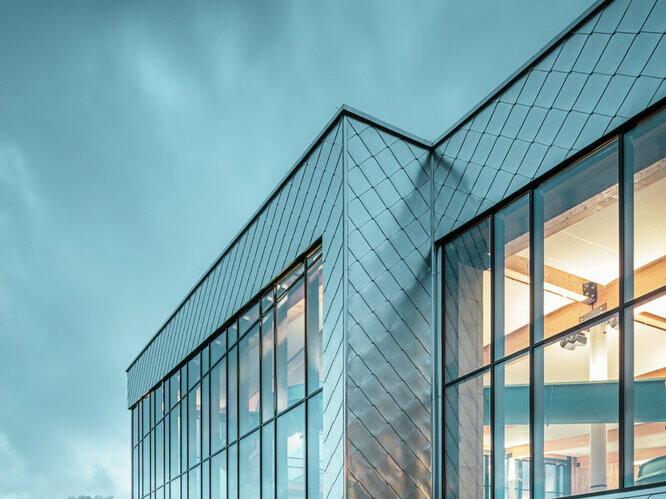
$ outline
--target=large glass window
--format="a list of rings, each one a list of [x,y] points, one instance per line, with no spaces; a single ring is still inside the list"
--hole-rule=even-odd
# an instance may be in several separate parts
[[[475,498],[490,498],[490,466],[491,444],[490,417],[490,373],[484,373],[447,387],[445,391],[445,404],[444,413],[446,428],[444,440],[446,487],[446,497]]]
[[[625,218],[633,221],[633,238],[630,230],[626,238],[633,241],[633,246],[627,245],[625,261],[625,295],[629,300],[666,285],[666,224],[663,219],[666,212],[666,109],[640,125],[625,135],[625,195],[628,201],[626,205]]]
[[[666,294],[662,293],[653,298],[638,303],[625,311],[625,326],[627,334],[626,350],[633,349],[633,362],[627,364],[627,378],[625,415],[627,443],[625,485],[630,486],[666,481],[666,307]]]
[[[180,443],[181,429],[181,423],[179,406],[177,404],[169,415],[170,421],[170,468],[171,478],[174,478],[180,474],[180,459],[181,447]]]
[[[553,178],[535,191],[535,264],[541,271],[543,298],[535,302],[537,322],[534,335],[537,340],[552,336],[576,325],[588,314],[601,307],[612,308],[618,305],[619,249],[618,154],[617,141],[614,141]]]
[[[277,420],[277,499],[305,497],[305,405],[301,404],[281,416]]]
[[[262,323],[262,385],[261,389],[262,393],[262,420],[266,421],[273,417],[275,409],[274,370],[275,359],[274,342],[275,335],[274,328],[274,309],[270,308],[265,314]]]
[[[529,376],[530,368],[529,355],[524,355],[496,365],[494,369],[495,395],[494,428],[496,449],[494,454],[495,458],[493,465],[497,487],[504,490],[498,495],[502,497],[529,497],[530,485],[529,471],[530,467],[530,395]]]
[[[666,239],[666,190],[666,110],[620,135],[463,231],[458,232],[442,246],[443,268],[444,475],[445,497],[513,498],[518,497],[557,498],[666,482],[666,300]]]
[[[227,385],[226,380],[227,376],[226,359],[225,357],[214,367],[211,373],[211,452],[215,453],[226,445],[226,433],[227,429],[226,412],[226,389]]]
[[[211,499],[227,499],[227,462],[226,451],[222,451],[211,458]]]
[[[535,349],[535,372],[540,373],[534,380],[540,410],[535,413],[535,444],[539,451],[535,458],[535,491],[542,497],[551,493],[556,484],[554,476],[547,465],[554,463],[561,464],[566,473],[560,495],[573,495],[618,488],[618,470],[617,459],[619,418],[618,413],[618,352],[619,342],[616,317],[612,316],[583,330],[578,330],[559,340]]]
[[[262,479],[262,499],[273,499],[275,495],[275,436],[274,423],[272,422],[262,427]]]
[[[305,341],[305,287],[304,280],[302,279],[295,283],[277,302],[277,411],[283,411],[305,396],[305,353],[304,349]]]
[[[490,359],[490,290],[491,286],[490,273],[490,220],[484,220],[464,234],[445,246],[445,265],[444,302],[446,330],[444,347],[445,375],[447,381],[472,372],[488,363]]]
[[[189,392],[188,399],[188,450],[189,466],[191,467],[200,462],[201,458],[201,407],[201,386],[197,385],[194,389]]]
[[[494,218],[494,265],[498,275],[494,280],[493,294],[495,301],[494,332],[495,336],[495,358],[502,358],[529,346],[530,298],[529,197],[525,195],[523,198],[497,213]],[[483,348],[489,349],[487,342]]]
[[[312,393],[321,387],[322,379],[322,357],[323,309],[323,283],[322,274],[323,268],[320,253],[314,256],[308,272],[307,290],[308,294],[307,307],[307,341],[308,371],[307,375],[308,393]]]
[[[260,324],[257,322],[255,326],[242,338],[239,344],[239,416],[240,435],[243,435],[258,426],[259,422],[260,398],[260,371],[259,367],[260,359],[260,349],[259,345],[260,341]]]
[[[244,498],[254,497],[258,499],[260,490],[260,431],[258,430],[243,438],[240,442],[239,447],[239,497]]]
[[[322,376],[323,290],[321,249],[317,249],[301,258],[292,271],[283,276],[244,307],[242,312],[229,321],[161,383],[132,408],[132,497],[142,499],[155,497],[220,499],[294,497],[323,497],[322,481],[323,465]]]

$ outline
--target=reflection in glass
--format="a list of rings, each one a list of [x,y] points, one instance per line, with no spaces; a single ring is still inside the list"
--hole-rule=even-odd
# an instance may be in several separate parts
[[[305,377],[305,357],[304,346],[305,340],[304,301],[304,280],[300,279],[278,302],[277,307],[277,410],[281,412],[305,396],[305,389],[304,385]]]
[[[238,499],[238,448],[237,444],[234,444],[228,448],[228,499]]]
[[[180,472],[180,438],[181,432],[180,427],[181,423],[180,418],[180,408],[178,404],[172,411],[169,416],[170,422],[169,427],[170,425],[170,464],[171,478],[175,478]]]
[[[143,493],[144,495],[150,492],[150,435],[147,435],[142,442],[141,446],[142,450],[143,462],[143,469],[142,473],[143,483]]]
[[[224,330],[211,342],[210,347],[210,364],[213,365],[226,353],[226,330]]]
[[[549,345],[535,349],[535,372],[543,372],[543,381],[535,380],[536,400],[540,401],[537,409],[542,409],[543,420],[534,420],[543,441],[543,456],[535,455],[535,488],[537,492],[556,497],[589,493],[618,488],[618,369],[619,337],[617,318],[613,318],[567,336]]]
[[[214,453],[226,445],[226,404],[226,377],[227,373],[226,364],[226,357],[215,366],[211,372],[211,452]]]
[[[515,359],[495,366],[495,404],[494,437],[495,459],[494,468],[497,490],[494,498],[510,498],[529,497],[530,485],[529,469],[530,463],[530,445],[529,422],[530,415],[529,378],[530,368],[528,354]]]
[[[283,293],[301,276],[303,275],[304,269],[304,265],[300,264],[296,269],[292,271],[286,276],[277,283],[276,288],[277,297],[280,298]]]
[[[237,378],[238,374],[237,357],[237,347],[233,347],[227,356],[228,368],[228,432],[228,441],[231,442],[236,440],[238,436],[238,403]]]
[[[171,402],[170,406],[173,408],[180,400],[180,370],[179,370],[171,376],[169,381],[170,387],[169,391],[170,393],[170,398]]]
[[[263,319],[261,328],[262,334],[262,405],[262,420],[266,421],[272,417],[274,413],[274,339],[274,313],[272,308]]]
[[[201,485],[202,493],[202,499],[210,499],[210,461],[206,460],[201,464],[202,472],[202,487]]]
[[[156,482],[156,486],[161,486],[164,482],[164,425],[161,421],[157,426],[155,432],[155,466]]]
[[[237,341],[238,333],[237,323],[235,321],[233,324],[228,327],[227,332],[228,343],[228,347],[231,347]]]
[[[201,497],[201,473],[200,466],[197,467],[189,471],[188,475],[188,492],[189,490],[188,498],[197,498]]]
[[[633,238],[631,234],[631,227],[627,223],[627,241],[633,240],[633,249],[629,249],[625,262],[628,271],[625,277],[625,295],[629,300],[634,296],[638,297],[662,286],[666,285],[666,224],[663,219],[663,215],[666,211],[666,128],[666,111],[662,111],[625,135],[625,205],[625,220],[631,220],[632,199],[633,197]]]
[[[180,430],[181,428],[181,450],[180,454],[181,460],[181,471],[184,472],[188,469],[187,459],[188,455],[188,442],[187,433],[188,427],[187,423],[188,419],[188,410],[187,397],[183,397],[183,399],[180,405],[181,421]]]
[[[209,380],[209,376],[205,375],[202,381],[202,394],[201,415],[202,437],[202,458],[206,458],[210,456],[210,404],[209,397],[210,393]]]
[[[139,419],[140,405],[136,405],[132,410],[132,447],[134,447],[138,444],[140,437],[141,428],[139,426]]]
[[[133,497],[140,497],[141,495],[140,484],[141,482],[139,462],[140,462],[140,447],[135,447],[132,452],[132,493]]]
[[[486,365],[490,359],[490,300],[491,292],[490,251],[490,220],[486,219],[445,246],[445,287],[444,291],[445,325],[446,332],[444,349],[446,381],[450,381]]]
[[[322,412],[322,394],[319,393],[307,401],[308,406],[307,417],[308,418],[307,437],[308,458],[307,462],[308,484],[308,498],[323,498],[323,435]]]
[[[543,236],[543,261],[540,265],[544,280],[543,303],[543,332],[540,327],[535,330],[535,339],[547,338],[576,325],[595,309],[605,306],[606,311],[618,305],[619,250],[618,175],[618,150],[617,141],[593,153],[547,182],[535,191],[535,225],[538,221],[539,234],[534,236],[538,253]],[[540,317],[539,310],[535,310],[535,317]]]
[[[210,461],[210,495],[211,499],[227,499],[227,451],[223,451],[213,456]]]
[[[308,269],[308,280],[307,287],[308,291],[307,302],[307,330],[308,384],[308,394],[312,393],[316,390],[321,387],[322,359],[323,308],[323,296],[322,263],[320,259],[314,266]]]
[[[259,318],[260,312],[260,304],[261,303],[257,302],[244,312],[239,319],[238,323],[239,331],[239,338],[243,337],[250,327],[254,325]]]
[[[201,458],[201,386],[197,385],[188,395],[188,428],[189,432],[188,436],[189,464],[190,467],[200,462]]]
[[[227,497],[226,451],[222,451],[211,458],[211,499],[226,499]]]
[[[277,420],[277,498],[305,498],[305,416],[304,403],[281,415]]]
[[[444,439],[446,485],[445,498],[490,498],[491,474],[490,456],[491,450],[490,411],[490,373],[485,373],[446,387],[444,407],[445,428]]]
[[[154,408],[155,422],[159,421],[164,415],[164,391],[163,384],[161,384],[155,389],[153,398],[154,400]]]
[[[530,296],[529,202],[529,196],[524,196],[496,214],[494,231],[495,239],[493,260],[496,271],[494,284],[495,314],[495,359],[500,359],[524,348],[529,345]]]
[[[170,499],[180,499],[181,497],[180,482],[180,477],[175,479],[171,482],[170,489]]]
[[[259,360],[260,350],[259,348],[260,336],[259,324],[257,323],[241,340],[238,347],[239,361],[239,431],[241,436],[259,425],[260,393]]]
[[[148,394],[141,403],[141,407],[143,422],[143,429],[142,434],[147,435],[150,429],[150,409],[151,403],[150,394]]]
[[[275,437],[274,428],[274,422],[270,422],[262,428],[262,473],[262,499],[273,499],[275,496],[274,485],[275,462],[274,441]]]
[[[260,431],[255,432],[243,438],[239,443],[239,497],[243,498],[247,498],[251,497],[258,498],[260,490]]]
[[[199,380],[201,376],[201,354],[199,353],[189,361],[187,365],[188,375],[188,389],[191,389]]]
[[[261,306],[262,314],[264,314],[264,316],[274,302],[274,291],[272,286],[263,296],[261,300]]]
[[[640,485],[665,481],[664,466],[666,459],[666,295],[662,295],[628,310],[625,321],[629,338],[631,332],[629,328],[633,327],[633,405],[629,399],[629,407],[625,417],[629,436],[633,435],[633,466],[627,469],[625,480],[627,486]],[[633,433],[630,428],[633,423]]]

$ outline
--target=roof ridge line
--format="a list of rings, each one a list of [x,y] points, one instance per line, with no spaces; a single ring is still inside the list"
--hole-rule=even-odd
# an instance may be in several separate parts
[[[569,34],[598,11],[604,5],[611,2],[613,0],[597,0],[584,11],[538,51],[533,55],[514,72],[491,91],[480,101],[453,124],[442,134],[432,142],[433,149],[439,146],[445,140],[456,131],[468,120],[503,90],[519,78],[523,73],[537,62],[550,53],[553,48]]]

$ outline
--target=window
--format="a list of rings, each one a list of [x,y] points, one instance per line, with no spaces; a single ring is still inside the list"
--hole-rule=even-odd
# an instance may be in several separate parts
[[[627,427],[625,431],[626,443],[626,463],[625,486],[642,485],[658,481],[664,481],[664,462],[666,462],[666,354],[666,294],[662,293],[655,297],[638,303],[625,311],[625,350],[629,350],[628,355],[625,395],[625,405],[624,420]]]
[[[215,453],[226,445],[226,432],[227,428],[226,413],[226,389],[227,385],[226,380],[227,375],[226,362],[226,358],[224,358],[212,369],[211,375],[211,452]]]
[[[305,497],[305,415],[304,404],[300,404],[281,416],[277,420],[277,499]]]
[[[274,338],[275,334],[274,329],[274,309],[272,308],[266,311],[262,321],[262,397],[262,420],[266,421],[272,418],[275,409],[274,398],[275,394],[274,389]]]
[[[151,497],[233,499],[249,497],[323,497],[322,480],[323,467],[322,444],[323,440],[322,401],[323,268],[321,250],[317,249],[299,259],[293,268],[268,287],[214,334],[209,341],[194,352],[168,377],[132,408],[132,497],[143,499]]]
[[[271,422],[262,428],[262,499],[273,499],[275,496],[275,436],[274,423]]]
[[[258,321],[252,328],[241,340],[239,344],[239,414],[240,435],[243,435],[258,426],[259,422],[260,398],[260,378],[259,359],[260,351],[259,345],[260,339],[260,325]]]
[[[243,498],[254,497],[258,499],[260,490],[260,431],[258,430],[241,439],[239,446],[239,497]]]
[[[227,482],[226,484],[227,476],[226,467],[227,463],[226,456],[226,451],[222,451],[211,458],[211,474],[210,478],[211,484],[211,499],[226,499],[227,495]]]
[[[303,278],[293,285],[277,302],[277,411],[283,411],[305,396],[305,354],[304,350],[305,340],[305,323],[304,318],[305,314],[304,301],[305,284]]]
[[[445,246],[445,282],[444,293],[446,330],[444,352],[446,381],[451,380],[467,374],[489,363],[490,357],[490,221],[484,220],[464,234]]]
[[[666,111],[661,112],[611,141],[455,236],[443,244],[443,259],[444,497],[526,497],[557,498],[666,482],[666,314],[666,183]]]

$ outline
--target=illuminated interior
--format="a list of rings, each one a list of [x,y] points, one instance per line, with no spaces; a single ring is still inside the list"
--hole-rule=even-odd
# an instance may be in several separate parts
[[[445,489],[447,497],[528,497],[532,486],[547,497],[563,497],[619,488],[623,476],[625,486],[666,482],[666,222],[666,111],[600,148],[446,244],[444,254]],[[621,343],[625,341],[625,361],[633,366],[633,376],[620,387]],[[619,402],[620,390],[628,396],[621,414]],[[625,472],[620,471],[620,450],[625,451]],[[490,463],[493,444],[505,451],[494,453],[495,463]],[[620,442],[620,425],[627,427],[625,441]],[[624,139],[624,157],[621,162],[619,141]],[[534,391],[534,407],[530,407],[530,390]],[[529,440],[532,421],[535,442]],[[619,169],[624,162],[624,184]],[[530,324],[531,306],[536,320]],[[535,232],[530,234],[530,214]],[[494,391],[489,374],[494,371]],[[530,376],[530,359],[535,367]]]

